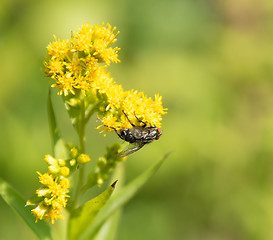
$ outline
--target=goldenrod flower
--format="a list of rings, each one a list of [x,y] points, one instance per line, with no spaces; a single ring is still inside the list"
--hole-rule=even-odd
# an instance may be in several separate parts
[[[162,115],[166,113],[166,109],[162,105],[162,97],[157,93],[154,98],[146,96],[143,92],[139,92],[135,90],[124,91],[123,87],[115,82],[107,70],[108,65],[112,62],[119,63],[118,54],[119,48],[110,46],[117,41],[116,37],[119,33],[110,24],[94,25],[87,23],[77,30],[73,32],[70,40],[65,39],[61,40],[54,36],[54,41],[47,46],[47,58],[44,63],[45,69],[44,68],[45,75],[51,79],[51,87],[57,88],[59,95],[65,95],[63,99],[73,124],[75,127],[80,138],[80,147],[77,148],[70,144],[65,145],[70,152],[69,156],[64,159],[59,159],[47,154],[44,159],[48,166],[48,173],[42,174],[38,171],[39,180],[42,185],[35,193],[35,197],[30,199],[26,205],[34,205],[36,206],[32,211],[37,220],[46,220],[54,223],[56,219],[63,218],[62,211],[67,205],[69,194],[70,182],[68,178],[82,164],[88,163],[91,159],[87,154],[83,153],[84,148],[84,131],[86,124],[93,114],[97,112],[101,123],[102,131],[110,131],[119,130],[123,128],[132,128],[132,125],[139,125],[140,121],[144,122],[149,126],[157,126],[158,136],[162,133],[160,130]],[[86,185],[100,185],[107,180],[111,172],[119,162],[125,160],[118,155],[120,151],[120,145],[115,143],[112,147],[108,148],[106,154],[98,160],[96,167]],[[77,205],[82,186],[78,185],[75,192],[75,198],[71,203],[71,209],[74,210]],[[78,177],[83,177],[81,172]]]
[[[137,118],[151,126],[161,127],[162,115],[166,113],[166,109],[162,105],[162,97],[157,93],[153,99],[146,96],[143,92],[139,92],[135,90],[124,91],[122,86],[116,83],[105,68],[112,62],[119,62],[118,55],[119,48],[113,48],[109,46],[116,41],[116,37],[119,32],[115,33],[116,28],[112,28],[110,24],[94,25],[87,24],[82,24],[82,27],[72,33],[72,38],[70,41],[66,40],[61,41],[55,37],[55,42],[48,45],[48,53],[49,59],[45,64],[45,70],[46,76],[50,77],[55,82],[50,86],[58,88],[58,94],[76,94],[77,91],[83,91],[87,97],[87,106],[96,103],[99,115],[103,124],[100,127],[105,131],[113,131],[113,129],[129,128],[133,127],[123,113],[125,112],[133,124],[139,125]],[[68,99],[67,104],[76,104],[77,97]],[[51,172],[55,173],[59,171],[56,165],[51,165]]]
[[[100,73],[103,73],[98,69],[102,68],[97,63],[104,63],[108,65],[112,62],[119,62],[118,55],[119,47],[112,48],[108,45],[116,41],[116,34],[113,33],[117,28],[112,28],[108,23],[106,26],[100,25],[102,26],[97,25],[93,26],[89,24],[83,24],[81,29],[72,33],[72,40],[63,40],[61,41],[54,36],[55,41],[49,44],[47,48],[48,54],[48,60],[44,62],[45,67],[44,71],[47,77],[49,77],[55,82],[50,86],[58,88],[58,94],[67,96],[69,94],[75,94],[75,90],[78,89],[84,91],[84,92],[90,90],[93,82],[100,78]]]
[[[42,203],[40,203],[36,208],[31,210],[31,211],[34,215],[36,218],[36,223],[38,219],[41,220],[43,219],[45,214],[48,210],[48,207],[46,206]]]
[[[113,28],[113,30],[111,26],[108,22],[106,25],[106,27],[102,26],[105,24],[103,22],[101,26],[96,24],[94,28],[94,33],[93,31],[94,38],[102,39],[109,45],[110,43],[114,43],[117,40],[116,37],[119,33],[119,30],[115,35],[114,32],[116,29],[116,27]]]
[[[122,86],[117,84],[112,84],[112,86],[107,88],[107,90],[105,92],[106,95],[108,100],[108,104],[106,108],[106,112],[107,111],[111,108],[115,110],[116,109],[120,109],[122,105],[124,98],[124,94]]]
[[[40,183],[42,183],[44,185],[52,185],[54,181],[53,176],[50,174],[46,173],[42,175],[42,174],[37,171],[37,173],[39,176]]]
[[[139,125],[137,118],[141,120],[149,125],[154,126],[161,127],[162,115],[166,114],[167,109],[162,107],[162,97],[156,94],[154,99],[147,97],[144,93],[132,90],[124,92],[121,92],[119,96],[116,96],[114,86],[111,96],[111,91],[108,92],[108,98],[109,106],[113,106],[117,111],[113,113],[113,111],[106,112],[105,116],[100,120],[104,123],[100,127],[104,126],[104,130],[107,131],[113,131],[113,128],[118,129],[123,128],[130,128],[132,127],[130,123],[124,114],[122,114],[120,110],[123,110],[127,115],[132,123],[136,125]],[[111,128],[105,126],[110,126]]]
[[[51,174],[46,173],[44,174],[37,172],[39,176],[40,183],[42,183],[43,187],[35,191],[38,197],[42,198],[40,202],[38,203],[37,207],[31,210],[36,218],[36,222],[39,218],[41,220],[43,219],[51,221],[51,223],[54,223],[56,219],[60,218],[64,218],[61,213],[62,209],[66,207],[68,195],[70,183],[68,178],[63,178],[55,177]]]
[[[58,40],[54,34],[54,36],[55,42],[50,43],[47,47],[48,55],[53,59],[64,59],[68,55],[71,50],[70,44],[69,40],[62,40],[61,42],[59,38]]]
[[[114,130],[108,127],[109,126],[110,126],[117,129],[120,128],[120,122],[117,121],[117,117],[113,116],[113,114],[108,114],[101,120],[103,124],[97,127],[98,130],[99,128],[104,127],[103,131],[104,130],[107,131],[112,130]]]
[[[94,50],[95,51],[93,55],[97,57],[99,60],[99,62],[104,62],[108,65],[109,65],[111,61],[116,63],[119,62],[118,55],[118,50],[120,50],[118,47],[114,48],[108,48],[107,42],[106,42],[102,39],[96,39],[94,42],[93,46]]]

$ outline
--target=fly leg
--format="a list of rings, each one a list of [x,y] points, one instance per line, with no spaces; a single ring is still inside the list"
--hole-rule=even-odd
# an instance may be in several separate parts
[[[130,120],[127,115],[124,111],[123,109],[122,111],[131,125],[134,127],[135,127],[135,126]]]
[[[139,122],[143,123],[143,126],[141,127],[145,128],[147,124],[141,120],[136,116],[135,111],[134,114],[136,118]]]
[[[106,125],[103,126],[113,129],[113,131],[114,129],[116,133],[122,140],[123,138],[117,130],[116,128]]]
[[[104,126],[112,129],[115,130],[116,133],[122,140],[123,138],[117,130],[117,129],[111,126],[105,125]],[[99,117],[98,120],[100,120],[103,124],[103,122]]]

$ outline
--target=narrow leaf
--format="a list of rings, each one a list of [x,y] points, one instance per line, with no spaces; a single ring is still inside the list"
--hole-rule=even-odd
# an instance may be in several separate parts
[[[51,98],[51,91],[49,88],[48,103],[48,113],[49,123],[50,131],[52,139],[52,141],[53,147],[56,143],[61,137],[59,130],[57,126],[57,124],[54,110]]]
[[[16,190],[12,188],[9,184],[1,179],[0,180],[0,194],[6,203],[18,214],[31,229],[39,238],[43,240],[47,240],[52,239],[51,234],[51,230],[49,226],[44,222],[38,221],[40,222],[35,223],[36,220],[34,216],[32,215],[29,207],[25,207],[26,202]]]
[[[78,133],[80,132],[80,127],[82,119],[82,111],[84,111],[84,104],[81,100],[80,102],[81,94],[80,92],[76,91],[75,95],[73,95],[71,94],[67,96],[63,96],[64,103],[72,124]]]
[[[73,240],[75,239],[79,239],[79,238],[90,226],[94,220],[100,210],[106,203],[110,197],[114,189],[116,182],[114,182],[111,186],[98,196],[92,199],[87,202],[82,206],[72,212],[71,217],[69,222],[68,233],[69,239]]]
[[[99,231],[94,238],[94,240],[113,240],[117,239],[116,237],[118,230],[119,223],[121,216],[122,208],[120,208],[120,209],[114,212],[104,223],[99,230]],[[92,238],[93,240],[93,237]]]
[[[122,208],[120,208],[106,220],[95,237],[94,240],[112,240],[116,239],[116,235],[118,230],[119,223],[121,216],[121,212]],[[124,168],[124,162],[118,164],[111,178],[111,182],[115,180],[113,179],[118,179],[119,183],[117,188],[113,194],[112,197],[114,197],[122,188],[124,184],[124,177],[125,179],[124,173],[125,169]]]
[[[57,123],[53,106],[51,98],[51,92],[49,89],[48,102],[48,114],[49,124],[52,141],[52,142],[54,157],[63,159],[67,159],[68,157],[68,151],[65,145],[65,143],[61,137],[60,131],[58,127]]]
[[[156,172],[160,167],[170,153],[169,151],[160,161],[159,161],[154,165],[128,184],[116,194],[100,212],[94,221],[92,225],[88,230],[83,239],[92,239],[103,224],[115,211],[119,209],[127,203],[139,190]]]
[[[69,153],[64,141],[61,137],[56,143],[54,146],[54,157],[58,159],[63,159],[65,160],[69,158]]]

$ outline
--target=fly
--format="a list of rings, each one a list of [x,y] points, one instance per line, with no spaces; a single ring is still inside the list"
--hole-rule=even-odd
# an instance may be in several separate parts
[[[147,126],[147,124],[141,120],[135,115],[136,119],[142,124],[139,126],[137,126],[132,123],[125,112],[123,111],[122,111],[131,125],[133,127],[131,128],[123,128],[118,131],[116,128],[109,126],[105,126],[113,129],[120,138],[125,141],[130,143],[130,145],[125,149],[118,154],[119,157],[124,157],[129,155],[137,151],[147,144],[150,143],[155,140],[158,140],[162,133],[161,129],[156,127],[157,126]]]

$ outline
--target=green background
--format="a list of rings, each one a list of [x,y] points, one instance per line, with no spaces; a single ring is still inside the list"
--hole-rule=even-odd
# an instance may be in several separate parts
[[[92,24],[107,22],[121,30],[116,44],[121,48],[120,55],[121,63],[111,65],[110,70],[116,82],[123,85],[125,90],[136,89],[152,97],[156,92],[163,96],[163,105],[168,108],[168,114],[163,117],[162,138],[129,157],[126,163],[126,180],[132,179],[162,157],[169,149],[173,152],[156,175],[124,209],[117,238],[119,240],[157,239],[214,240],[254,240],[273,239],[273,31],[273,2],[269,0],[252,1],[238,0],[189,0],[89,1],[63,1],[5,0],[0,2],[0,74],[1,78],[0,97],[0,177],[8,181],[28,199],[39,186],[36,171],[45,172],[46,168],[43,158],[45,154],[52,153],[47,118],[46,105],[49,83],[40,70],[48,42],[53,41],[53,34],[61,38],[70,38],[70,31],[85,22]],[[34,235],[0,198],[0,238],[5,240],[16,239],[35,239]],[[104,137],[94,128],[99,125],[93,117],[87,129],[87,149],[93,161],[103,154],[106,143],[122,142],[114,134]],[[67,140],[77,139],[59,98],[55,96],[54,101],[63,134]]]

